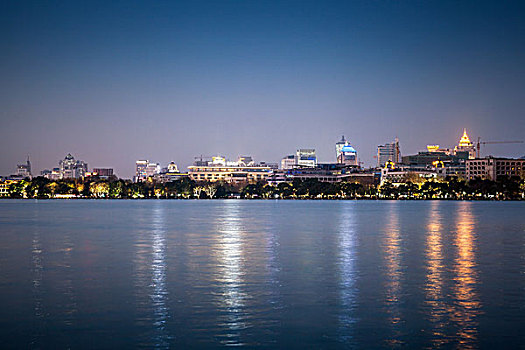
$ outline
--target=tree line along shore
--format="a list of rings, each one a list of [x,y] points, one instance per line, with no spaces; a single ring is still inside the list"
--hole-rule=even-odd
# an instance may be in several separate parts
[[[91,178],[83,180],[74,179],[52,180],[41,177],[4,183],[3,198],[23,198],[46,199],[60,198],[97,199],[220,199],[231,198],[254,199],[406,199],[493,200],[525,200],[525,177],[502,178],[497,181],[478,179],[467,181],[456,178],[446,178],[440,181],[432,180],[417,182],[410,181],[400,184],[385,182],[381,185],[346,182],[327,183],[314,179],[295,179],[291,182],[284,182],[274,186],[263,182],[244,184],[234,184],[222,182],[198,182],[185,178],[175,181],[162,183],[149,181],[136,183],[129,180],[117,179],[103,179]]]

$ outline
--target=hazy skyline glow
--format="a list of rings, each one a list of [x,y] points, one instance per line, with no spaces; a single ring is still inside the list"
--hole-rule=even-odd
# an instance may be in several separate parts
[[[118,176],[130,178],[137,159],[148,159],[165,165],[173,159],[183,170],[197,155],[252,155],[256,161],[276,162],[299,148],[315,148],[320,162],[335,162],[334,144],[344,135],[357,150],[365,166],[375,164],[376,147],[399,137],[402,154],[413,154],[431,144],[454,147],[466,127],[472,140],[524,140],[525,131],[525,27],[523,2],[436,2],[231,1],[171,2],[7,2],[0,4],[1,91],[0,175],[9,175],[30,153],[35,175],[45,168],[54,168],[67,152],[95,167],[113,167]],[[518,157],[525,155],[524,144],[484,146],[484,154]]]

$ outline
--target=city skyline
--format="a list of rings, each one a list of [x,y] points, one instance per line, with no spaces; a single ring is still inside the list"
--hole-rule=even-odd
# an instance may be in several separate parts
[[[217,159],[230,165],[246,159],[257,164],[268,165],[280,169],[289,169],[291,164],[302,166],[315,167],[319,164],[342,164],[372,169],[386,166],[388,162],[403,164],[411,164],[410,158],[418,159],[420,153],[439,152],[445,157],[458,151],[467,153],[469,159],[491,157],[495,157],[494,154],[484,154],[485,150],[483,146],[494,144],[512,144],[516,145],[525,143],[520,140],[497,142],[471,141],[465,128],[461,137],[454,148],[438,144],[427,144],[425,149],[420,148],[415,155],[404,154],[400,151],[399,140],[397,136],[393,142],[377,146],[377,153],[375,157],[375,164],[364,166],[365,162],[356,157],[357,153],[343,134],[342,139],[334,143],[335,149],[335,159],[325,160],[318,160],[316,149],[297,149],[296,155],[286,155],[276,162],[260,159],[255,162],[252,156],[242,155],[237,156],[237,161],[232,161],[233,158],[218,153],[193,157],[193,161],[190,165],[181,168],[182,172],[202,163],[203,159],[215,163]],[[75,167],[80,165],[80,176],[74,176],[66,175],[66,177],[82,178],[84,173],[89,170],[87,164],[81,160],[76,161],[72,154],[68,153],[63,160],[58,160],[58,167],[52,166],[31,172],[32,167],[29,155],[27,157],[27,164],[17,164],[17,175],[26,174],[37,176],[55,174],[50,177],[62,177],[55,169],[62,172],[65,162],[69,165],[65,168],[71,168],[72,172],[77,171]],[[139,162],[145,166],[153,166],[155,171],[151,170],[151,175],[160,173],[163,168],[166,172],[179,173],[178,164],[174,160],[164,163],[147,159],[140,159],[135,162],[135,169],[131,177],[121,176],[119,178],[136,179]],[[113,176],[114,167],[99,167],[95,166],[92,171],[110,171]],[[340,153],[350,152],[350,161],[343,160]],[[408,159],[402,161],[402,157]],[[500,154],[495,156],[501,158]]]
[[[3,3],[0,16],[2,29],[0,71],[4,78],[1,92],[0,174],[8,175],[30,153],[33,169],[51,168],[68,152],[96,167],[112,167],[120,177],[132,178],[136,159],[151,159],[164,165],[173,160],[184,170],[199,154],[252,155],[255,159],[275,162],[299,148],[315,148],[320,161],[333,161],[333,144],[344,134],[366,166],[374,165],[377,146],[399,137],[402,154],[416,153],[427,144],[455,145],[465,126],[472,140],[522,140],[525,133],[523,120],[525,81],[525,26],[520,16],[522,5],[518,2],[492,3],[453,3],[285,2],[245,3],[231,1],[192,3],[39,3]],[[486,145],[483,153],[509,157],[523,157],[522,145]]]

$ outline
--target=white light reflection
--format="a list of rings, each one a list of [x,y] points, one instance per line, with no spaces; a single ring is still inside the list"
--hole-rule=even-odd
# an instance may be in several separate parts
[[[400,307],[401,281],[402,277],[401,254],[401,238],[399,224],[399,202],[390,202],[390,209],[387,214],[387,222],[384,229],[384,254],[386,269],[386,283],[385,287],[386,297],[387,318],[392,331],[392,336],[387,338],[387,342],[389,346],[398,346],[404,344],[400,339],[401,331],[400,329],[402,318]]]
[[[432,201],[430,205],[430,211],[428,217],[426,240],[426,259],[427,281],[425,285],[425,303],[429,310],[427,314],[432,325],[432,330],[429,336],[432,348],[440,347],[447,342],[444,330],[446,325],[446,321],[445,317],[447,312],[444,300],[443,282],[444,278],[443,255],[442,219],[439,207],[441,202],[437,201]]]
[[[348,345],[352,341],[353,337],[354,326],[356,322],[356,318],[354,314],[357,294],[356,283],[357,274],[356,269],[356,255],[357,237],[355,219],[355,202],[343,202],[342,205],[339,232],[339,252],[340,286],[342,313],[339,317],[340,327],[340,340]]]
[[[43,303],[42,283],[43,281],[43,252],[39,228],[38,224],[34,229],[32,240],[31,252],[32,266],[32,291],[34,304],[33,309],[33,319],[34,321],[32,338],[30,346],[32,348],[39,348],[40,346],[38,343],[39,339],[45,335],[45,315]],[[34,219],[38,223],[38,217]]]
[[[150,297],[153,307],[154,316],[153,323],[155,331],[154,340],[155,348],[169,348],[169,336],[166,325],[169,316],[166,304],[167,299],[166,278],[166,263],[165,259],[166,251],[166,236],[164,212],[164,206],[162,202],[157,201],[153,210],[153,222],[152,251],[153,255],[151,268],[152,270],[152,279],[151,283],[153,290]]]
[[[76,296],[73,284],[73,279],[74,273],[73,269],[71,265],[72,259],[72,253],[74,252],[75,246],[71,239],[70,233],[64,235],[64,247],[62,250],[64,253],[64,257],[63,266],[65,270],[63,274],[64,278],[64,301],[66,302],[65,307],[66,308],[65,313],[66,316],[65,323],[68,326],[74,326],[74,320],[78,311]]]
[[[165,256],[166,252],[166,236],[164,210],[164,203],[156,201],[151,209],[153,216],[141,218],[140,222],[145,228],[139,231],[139,235],[135,244],[136,251],[134,259],[135,271],[135,288],[138,316],[136,320],[138,326],[145,331],[140,337],[140,347],[160,349],[169,348],[170,337],[167,328],[167,321],[169,317],[169,311],[167,307],[166,268]]]
[[[218,223],[219,235],[216,251],[218,262],[218,273],[216,279],[220,289],[218,305],[221,315],[221,320],[220,325],[228,330],[225,339],[221,339],[221,343],[228,345],[243,345],[240,338],[242,330],[248,328],[248,323],[245,316],[245,303],[247,298],[247,294],[243,289],[244,284],[242,266],[243,262],[242,229],[242,220],[240,216],[240,203],[236,201],[224,201],[224,216],[220,218]]]

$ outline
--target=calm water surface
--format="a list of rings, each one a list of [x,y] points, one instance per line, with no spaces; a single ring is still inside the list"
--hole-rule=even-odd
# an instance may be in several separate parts
[[[0,205],[0,337],[2,348],[168,348],[239,346],[295,348],[524,348],[525,341],[525,202],[371,201],[59,201],[1,200]]]

